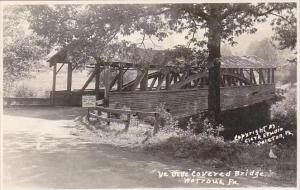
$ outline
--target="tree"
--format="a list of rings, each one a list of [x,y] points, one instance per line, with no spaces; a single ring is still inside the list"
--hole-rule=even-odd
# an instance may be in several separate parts
[[[208,107],[211,123],[220,123],[220,58],[221,54],[220,47],[222,41],[227,41],[232,44],[235,44],[234,37],[246,32],[253,33],[257,30],[254,26],[256,22],[263,22],[271,14],[278,14],[289,6],[289,3],[260,3],[256,4],[244,3],[235,4],[233,3],[205,3],[203,4],[174,4],[144,5],[103,5],[67,6],[63,5],[51,7],[42,5],[30,8],[32,15],[30,20],[32,28],[39,34],[50,38],[50,42],[54,44],[65,45],[74,40],[80,40],[81,49],[80,51],[96,57],[102,54],[109,43],[119,35],[129,35],[136,32],[140,32],[144,36],[154,36],[161,40],[167,36],[169,31],[181,32],[185,30],[189,32],[187,37],[193,45],[200,48],[207,43],[208,56],[207,61],[207,65],[209,72],[209,86]],[[205,29],[206,31],[204,35],[208,39],[205,41],[196,39],[194,34]]]
[[[266,38],[260,41],[255,41],[251,43],[250,44],[247,50],[247,54],[252,55],[254,55],[261,58],[267,62],[267,63],[274,64],[278,64],[278,55],[277,51],[278,51],[273,45],[270,39]]]
[[[291,82],[292,86],[294,84],[293,83],[297,82],[297,53],[296,49],[297,45],[297,31],[296,4],[291,4],[286,10],[278,14],[273,14],[277,17],[272,20],[271,25],[273,26],[273,30],[275,33],[272,37],[272,38],[275,43],[275,45],[278,49],[283,50],[287,49],[293,51],[295,55],[291,58],[287,59],[292,65],[288,65],[288,75],[284,80],[283,82]]]
[[[85,55],[94,57],[97,60],[101,60],[97,58],[109,57],[108,53],[114,53],[116,49],[125,48],[129,47],[128,44],[121,43],[117,43],[118,35],[126,36],[136,32],[140,32],[144,35],[155,36],[160,39],[161,39],[167,35],[160,31],[165,29],[162,22],[156,15],[154,7],[143,5],[136,5],[63,5],[49,6],[47,5],[31,6],[26,7],[31,13],[29,18],[30,26],[35,32],[42,36],[47,37],[52,45],[64,47],[76,41],[75,49],[80,53],[80,56]],[[152,15],[149,17],[145,16]]]
[[[208,108],[210,116],[210,121],[213,123],[220,123],[220,58],[221,56],[220,47],[222,40],[228,41],[232,44],[235,44],[234,37],[246,32],[253,33],[257,30],[253,25],[257,22],[264,22],[269,15],[282,12],[285,9],[291,5],[288,3],[271,3],[267,4],[263,3],[253,4],[246,3],[234,4],[193,4],[173,5],[173,10],[170,15],[170,23],[173,29],[179,31],[183,28],[187,28],[192,36],[191,40],[197,43],[198,41],[194,39],[194,35],[197,31],[206,28],[207,32],[203,35],[207,36],[208,61],[209,75],[209,85]]]
[[[26,11],[19,7],[11,7],[7,6],[4,12],[4,35],[3,42],[4,46],[3,50],[4,54],[3,59],[3,67],[4,93],[8,92],[15,81],[22,79],[30,75],[30,71],[38,62],[41,59],[48,53],[47,41],[43,38],[27,30],[26,25]]]
[[[279,14],[273,14],[277,17],[272,20],[271,24],[273,27],[274,34],[272,37],[273,42],[274,42],[276,47],[281,50],[288,49],[294,51],[295,57],[287,60],[293,64],[297,64],[297,55],[296,57],[297,51],[296,52],[297,42],[297,31],[296,4],[292,4],[287,7],[287,9]],[[293,73],[291,73],[292,76],[296,75]],[[293,72],[292,69],[289,71]],[[295,80],[295,77],[291,77],[294,78]]]
[[[295,50],[297,42],[297,26],[296,9],[296,5],[294,2],[293,4],[289,4],[286,9],[286,10],[279,13],[273,13],[274,16],[277,16],[272,20],[271,25],[273,26],[273,30],[275,33],[272,37],[273,40],[278,43],[277,46],[280,50],[285,49]]]

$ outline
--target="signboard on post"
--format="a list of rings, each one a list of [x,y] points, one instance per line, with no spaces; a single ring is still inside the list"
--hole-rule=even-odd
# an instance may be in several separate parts
[[[87,107],[87,108],[91,107],[95,107],[96,105],[96,96],[94,95],[83,95],[82,98],[82,107]]]

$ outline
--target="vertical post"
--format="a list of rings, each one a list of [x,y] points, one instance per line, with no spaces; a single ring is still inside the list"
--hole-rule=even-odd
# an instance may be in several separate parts
[[[109,118],[107,119],[111,118],[111,113],[109,112],[107,112],[107,118]],[[108,119],[107,123],[107,125],[110,125],[110,121]]]
[[[70,92],[71,91],[72,81],[72,63],[69,62],[68,65],[67,80],[67,91]]]
[[[275,72],[274,74],[275,68],[272,68],[272,84],[276,83],[275,82],[275,78],[274,76]]]
[[[57,63],[54,63],[53,68],[53,77],[52,86],[52,90],[51,101],[52,105],[55,105],[55,97],[56,83],[56,77]]]
[[[225,77],[227,78],[228,86],[231,86],[232,84],[232,78],[229,76]],[[231,70],[229,69],[225,69],[228,71],[226,72],[231,72]]]
[[[177,73],[173,73],[174,80],[174,84],[177,83],[178,79],[177,75],[179,75]]]
[[[233,76],[232,78],[232,82],[234,86],[237,86],[237,81]],[[233,73],[238,73],[238,70],[236,69],[232,69],[232,73],[235,74]]]
[[[128,131],[129,128],[131,115],[129,114],[127,114],[127,118],[125,124],[125,131]]]
[[[110,71],[108,67],[106,66],[105,65],[104,76],[104,85],[105,89],[104,98],[104,103],[105,107],[109,107],[109,98],[110,82]]]
[[[122,90],[123,82],[123,73],[124,75],[123,70],[121,67],[119,70],[118,81],[117,86],[117,90],[120,91]]]
[[[87,113],[87,120],[90,121],[90,111],[88,106]]]
[[[257,71],[259,71],[259,84],[262,84],[262,80],[263,82],[262,77],[263,77],[262,74],[262,69],[261,68]]]
[[[250,69],[250,80],[252,84],[257,84],[256,81],[255,76],[253,70],[254,69]]]
[[[200,78],[201,81],[200,86],[202,89],[204,86],[204,78]]]
[[[166,76],[166,90],[169,90],[171,81],[170,78],[171,80],[171,75],[169,71]]]
[[[100,63],[98,61],[99,61],[98,59],[96,65],[95,70],[95,88],[96,100],[99,100],[100,98],[99,92],[99,88],[100,84],[99,85],[100,81]]]
[[[243,75],[244,77],[243,68],[240,68],[239,73],[242,77]],[[244,85],[243,84],[242,80],[241,82],[240,80],[240,86]]]
[[[155,121],[154,125],[153,134],[154,135],[158,132],[159,128],[159,120],[160,118],[158,113],[155,113]]]
[[[265,84],[266,83],[264,75],[264,69],[260,69],[261,83],[261,84]]]
[[[230,77],[231,85],[235,86],[235,78],[234,77]],[[232,73],[235,73],[235,69],[233,68],[234,69],[230,69],[228,70]]]
[[[270,84],[271,82],[271,72],[269,67],[267,70],[267,83]]]
[[[147,90],[148,84],[148,69],[147,68],[143,71],[144,73],[144,74],[143,78],[141,82],[141,86],[140,86],[142,91],[145,90]]]

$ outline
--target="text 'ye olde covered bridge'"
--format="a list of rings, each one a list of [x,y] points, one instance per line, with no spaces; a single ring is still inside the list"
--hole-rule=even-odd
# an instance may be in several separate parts
[[[183,117],[197,114],[206,111],[208,107],[208,70],[195,66],[186,66],[167,63],[162,66],[155,63],[149,63],[145,68],[128,61],[109,61],[111,62],[100,61],[90,66],[92,69],[90,76],[80,89],[72,89],[72,72],[76,68],[76,64],[72,64],[68,58],[68,51],[62,50],[57,53],[48,60],[53,69],[53,87],[51,95],[53,105],[63,105],[80,106],[82,95],[96,95],[98,101],[103,99],[104,105],[111,107],[118,105],[124,105],[132,110],[154,111],[162,102],[174,117]],[[274,73],[275,67],[254,56],[229,56],[221,58],[221,69],[220,73],[221,77],[221,111],[228,110],[246,106],[266,101],[272,99],[275,95]],[[62,91],[56,91],[56,76],[63,64],[68,66],[67,79],[67,89]],[[87,89],[87,87],[94,79],[95,85],[93,89]]]

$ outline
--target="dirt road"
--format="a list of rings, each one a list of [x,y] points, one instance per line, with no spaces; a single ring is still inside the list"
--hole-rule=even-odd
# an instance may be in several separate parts
[[[62,108],[28,108],[8,109],[4,110],[3,123],[3,161],[4,165],[3,172],[3,185],[4,189],[11,188],[98,188],[105,188],[170,187],[222,187],[222,185],[200,184],[193,183],[187,184],[183,182],[182,178],[159,178],[158,171],[180,170],[186,168],[196,167],[200,170],[202,166],[196,166],[186,161],[180,161],[170,158],[169,160],[150,153],[130,151],[130,149],[92,143],[76,135],[77,126],[74,120],[77,117],[85,114],[85,110],[78,108]],[[240,180],[240,187],[245,186],[264,186],[268,184],[258,180],[250,180],[245,178]]]

